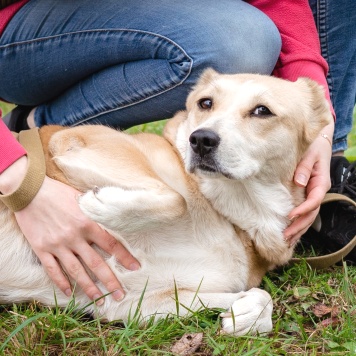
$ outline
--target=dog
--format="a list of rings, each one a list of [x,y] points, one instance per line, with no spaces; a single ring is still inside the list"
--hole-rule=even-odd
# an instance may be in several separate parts
[[[203,307],[222,308],[222,332],[238,336],[248,333],[265,333],[271,331],[273,303],[270,295],[258,287],[266,272],[289,261],[294,249],[283,239],[283,231],[290,223],[287,214],[305,199],[305,189],[294,185],[293,176],[297,165],[310,144],[333,118],[321,87],[311,80],[302,78],[294,82],[256,74],[222,75],[210,69],[205,71],[187,98],[186,110],[177,113],[165,126],[163,137],[147,133],[131,135],[103,126],[91,125],[68,128],[44,127],[39,129],[48,164],[47,174],[70,185],[84,193],[77,200],[83,212],[115,236],[142,264],[138,271],[126,271],[114,258],[100,251],[124,287],[126,294],[120,303],[108,297],[102,306],[94,305],[79,288],[74,291],[75,303],[104,321],[127,320],[137,311],[143,323],[152,317],[158,319],[172,313],[183,315]],[[17,225],[12,213],[1,203],[0,208],[0,303],[24,302],[35,300],[45,305],[65,306],[70,299],[60,292],[46,274]],[[108,293],[98,279],[97,284],[103,293]]]

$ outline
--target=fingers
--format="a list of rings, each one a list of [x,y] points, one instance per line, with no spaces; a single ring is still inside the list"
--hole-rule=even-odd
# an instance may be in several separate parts
[[[306,200],[301,204],[295,208],[289,213],[288,218],[292,221],[296,220],[297,218],[309,213],[313,212],[319,208],[325,196],[325,189],[321,187],[316,187],[309,193]]]
[[[86,235],[94,236],[94,238],[89,238],[78,241],[76,244],[70,247],[67,244],[67,249],[61,248],[56,252],[56,257],[61,263],[66,272],[91,300],[96,300],[97,305],[102,305],[104,302],[103,294],[88,274],[83,264],[87,267],[104,286],[114,300],[122,300],[125,294],[122,286],[114,273],[105,261],[91,245],[93,243],[105,250],[110,254],[115,255],[111,252],[116,252],[120,258],[119,262],[124,261],[130,268],[134,265],[133,269],[137,270],[140,266],[138,262],[126,249],[123,245],[116,240],[104,230],[99,227],[96,223],[90,222],[89,225],[85,225]],[[63,290],[57,283],[56,284]]]
[[[72,246],[70,250],[61,253],[57,252],[56,256],[61,263],[68,274],[91,300],[97,300],[97,305],[102,305],[104,302],[103,294],[90,277],[82,264],[83,262],[87,267],[105,287],[113,299],[119,301],[123,299],[125,293],[123,288],[116,276],[108,265],[95,249],[90,245],[93,243],[111,255],[115,256],[120,264],[131,270],[136,270],[140,268],[140,264],[123,245],[107,232],[94,222],[87,221],[89,224],[83,224],[83,230],[88,238],[84,239]]]
[[[70,251],[60,251],[58,254],[58,260],[63,261],[62,266],[66,273],[85,294],[92,300],[96,300],[96,305],[102,305],[104,302],[103,294],[88,274],[83,265],[83,262],[93,274],[102,282],[105,287],[111,294],[114,299],[118,301],[124,297],[124,293],[123,288],[110,268],[97,252],[89,245],[82,244],[81,255],[85,257],[81,260],[74,254]],[[59,289],[68,297],[72,295],[72,289],[70,284],[62,269],[56,259],[50,254],[46,254],[45,257],[40,258],[43,266],[46,270],[49,276]]]
[[[304,202],[300,205],[291,211],[288,217],[292,222],[285,230],[284,233],[285,240],[289,243],[290,246],[293,246],[309,228],[313,223],[316,218],[320,208],[320,205],[325,194],[324,188],[316,187],[309,194]]]
[[[292,247],[308,229],[314,221],[319,211],[320,206],[324,198],[326,193],[330,188],[330,152],[321,146],[326,143],[324,139],[321,143],[317,142],[314,145],[313,149],[309,149],[297,167],[294,176],[294,180],[295,184],[302,187],[306,187],[307,198],[304,202],[295,208],[289,213],[288,217],[292,222],[290,226],[284,231],[284,237]]]
[[[298,242],[301,237],[309,228],[312,225],[316,218],[320,208],[320,206],[325,195],[325,189],[322,185],[318,185],[310,191],[305,201],[289,213],[288,218],[293,222],[285,229],[284,234],[285,239],[291,247]]]
[[[90,220],[83,214],[74,198],[79,192],[72,187],[46,177],[39,191],[36,196],[27,207],[15,213],[16,219],[22,232],[45,268],[49,276],[62,292],[68,296],[72,294],[70,282],[67,277],[68,276],[74,281],[78,288],[82,288],[85,294],[92,300],[96,299],[103,294],[91,278],[90,270],[112,295],[113,299],[120,300],[124,295],[123,288],[114,273],[99,254],[91,245],[95,244],[108,253],[114,255],[123,266],[132,270],[137,270],[140,266],[138,262],[122,244],[117,241],[96,223]],[[58,197],[62,199],[50,199],[47,197]],[[103,303],[105,299],[100,299],[97,303]]]
[[[118,301],[123,299],[124,295],[124,290],[113,272],[104,260],[89,244],[83,246],[81,253],[81,258],[90,271],[100,280],[111,295],[113,299]],[[94,300],[103,295],[88,275],[79,260],[77,258],[76,264],[71,266],[71,271],[68,271],[72,278],[76,280],[78,284],[89,297]],[[100,301],[104,302],[104,299],[100,299]]]
[[[304,187],[306,186],[310,178],[312,171],[313,167],[313,163],[314,163],[312,159],[309,159],[309,155],[308,157],[303,159],[298,165],[295,172],[294,176],[294,180],[295,184],[299,186]]]
[[[82,288],[85,294],[92,300],[100,298],[96,303],[101,306],[104,302],[102,297],[102,293],[88,275],[85,270],[82,264],[75,255],[69,251],[59,255],[59,259],[64,260],[63,268],[66,272],[75,282],[78,287]],[[46,270],[49,276],[56,285],[66,296],[70,297],[72,293],[72,288],[67,277],[63,272],[63,271],[56,259],[51,254],[47,254],[44,256],[39,257],[43,266]]]
[[[296,244],[300,239],[302,235],[306,233],[306,232],[313,223],[319,211],[319,207],[316,207],[318,208],[310,212],[295,219],[292,223],[284,232],[284,237],[286,241],[289,245],[290,247]]]
[[[118,262],[127,269],[134,271],[139,269],[140,265],[137,259],[133,257],[131,253],[117,240],[114,237],[104,230],[101,230],[100,237],[95,239],[94,243],[109,254],[115,256]],[[99,230],[101,228],[98,226]]]
[[[54,257],[51,254],[47,254],[43,256],[38,256],[43,266],[47,272],[48,275],[56,285],[66,296],[70,297],[72,293],[71,286],[67,278],[64,274],[60,266]]]
[[[119,301],[123,299],[124,295],[124,289],[111,269],[100,255],[91,247],[89,243],[85,243],[75,252],[95,276],[100,280],[111,295],[113,299]],[[111,255],[115,256],[119,263],[129,270],[139,270],[140,264],[124,246],[106,231],[101,228],[96,223],[92,223],[92,225],[89,229],[91,237],[90,241]],[[89,277],[85,270],[78,260],[79,265],[74,265],[70,267],[69,275],[76,280],[78,284],[91,299],[96,299],[103,294],[100,291]],[[68,262],[68,258],[63,256],[60,260]],[[97,304],[100,305],[105,301],[102,297]]]

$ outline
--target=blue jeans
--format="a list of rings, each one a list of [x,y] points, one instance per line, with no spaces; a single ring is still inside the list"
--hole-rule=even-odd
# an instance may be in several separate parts
[[[329,72],[327,78],[333,105],[336,115],[336,121],[333,142],[333,152],[344,151],[347,147],[347,136],[352,127],[353,114],[356,98],[356,38],[355,34],[356,28],[356,5],[355,0],[309,0],[314,16],[320,38],[322,55],[329,64]]]
[[[84,0],[68,1],[46,0],[31,0],[12,19],[0,39],[0,98],[21,105],[36,106],[35,120],[38,127],[46,124],[77,125],[83,123],[102,123],[113,127],[126,128],[134,125],[171,117],[175,112],[184,108],[186,96],[203,70],[210,66],[223,73],[248,72],[266,74],[271,74],[279,55],[281,43],[279,32],[270,19],[257,9],[240,0],[206,0],[202,1],[188,0],[108,0],[98,1]]]

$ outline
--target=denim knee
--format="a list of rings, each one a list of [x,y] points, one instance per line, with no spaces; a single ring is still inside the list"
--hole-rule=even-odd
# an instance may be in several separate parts
[[[224,25],[220,21],[207,18],[202,22],[196,24],[195,43],[190,43],[190,48],[186,48],[187,53],[193,60],[193,66],[191,75],[194,77],[196,73],[200,74],[202,70],[208,67],[212,67],[219,72],[228,74],[239,73],[248,73],[271,74],[279,57],[281,48],[281,37],[277,28],[270,18],[256,8],[242,1],[240,4],[242,15],[237,17],[235,13],[230,14],[231,18],[226,14]],[[182,47],[185,48],[183,42]]]
[[[3,92],[12,97],[7,99],[25,105],[39,105],[34,116],[38,125],[49,124],[76,125],[82,123],[102,123],[122,128],[145,122],[167,118],[184,107],[186,96],[205,68],[212,67],[221,73],[239,73],[243,72],[267,74],[271,73],[279,56],[281,44],[279,32],[271,20],[256,8],[241,0],[206,0],[203,10],[201,3],[191,0],[183,0],[172,10],[174,0],[157,0],[153,3],[135,0],[107,1],[107,7],[99,3],[92,3],[90,7],[87,0],[74,1],[69,16],[66,4],[53,0],[36,0],[24,7],[9,24],[1,39],[4,44],[13,41],[13,45],[4,47],[8,62],[2,60],[3,74],[10,72],[5,68],[16,67],[15,78],[21,78],[23,84],[10,87],[14,81],[9,77]],[[39,30],[37,23],[45,17],[47,20]]]

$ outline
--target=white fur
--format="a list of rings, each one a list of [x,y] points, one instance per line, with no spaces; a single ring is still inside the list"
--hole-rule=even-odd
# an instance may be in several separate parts
[[[327,122],[326,118],[317,118],[307,98],[316,95],[307,82],[288,83],[274,78],[252,75],[223,76],[208,71],[187,100],[187,112],[177,114],[167,125],[165,135],[175,148],[169,145],[164,139],[147,135],[129,136],[105,127],[84,126],[61,131],[53,135],[49,146],[57,165],[65,175],[71,185],[86,192],[78,201],[84,213],[107,229],[137,257],[141,264],[141,269],[134,272],[125,270],[113,257],[105,256],[109,265],[125,288],[126,296],[120,303],[106,296],[104,306],[94,307],[80,289],[75,290],[75,299],[78,306],[88,305],[87,309],[104,320],[128,319],[136,311],[142,292],[144,297],[139,311],[143,321],[153,315],[158,318],[170,313],[188,314],[188,309],[196,310],[203,306],[229,309],[222,317],[222,332],[242,335],[248,332],[269,332],[272,328],[272,302],[268,293],[257,288],[264,272],[276,265],[286,263],[293,253],[283,238],[283,231],[289,222],[286,217],[291,209],[303,200],[303,189],[292,187],[291,180],[297,163],[307,146]],[[65,306],[69,300],[51,282],[19,229],[13,216],[4,205],[0,205],[0,302],[9,303],[36,300],[44,304]],[[196,159],[189,143],[189,136],[198,129],[209,129],[218,134],[221,140],[212,158],[218,169],[214,172],[206,172],[196,165]],[[271,118],[257,118],[250,113],[259,104],[268,106],[275,115]],[[196,104],[204,97],[212,98],[215,104],[211,110],[203,111]],[[330,114],[325,103],[325,115],[330,119]],[[98,285],[105,294],[105,289],[98,280]],[[176,294],[180,305],[177,311]]]

